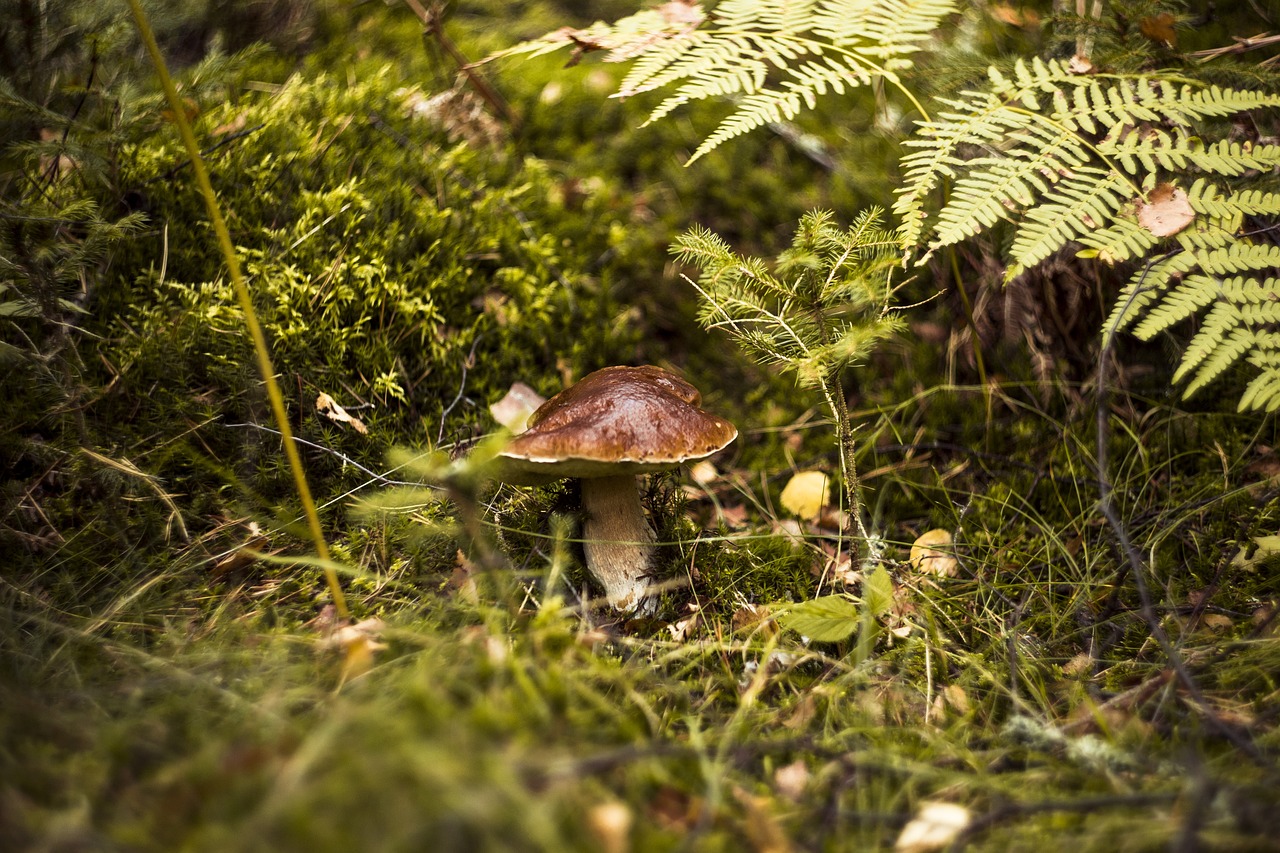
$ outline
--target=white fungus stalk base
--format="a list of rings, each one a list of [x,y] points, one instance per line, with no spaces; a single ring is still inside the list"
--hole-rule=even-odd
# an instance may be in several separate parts
[[[645,517],[640,501],[635,475],[588,478],[580,480],[582,505],[586,518],[583,529],[584,549],[588,568],[604,587],[607,600],[618,611],[633,612],[645,599],[649,584],[647,574],[654,549],[654,535]]]

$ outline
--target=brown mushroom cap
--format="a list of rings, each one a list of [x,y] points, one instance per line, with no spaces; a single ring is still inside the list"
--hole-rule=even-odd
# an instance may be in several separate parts
[[[655,366],[606,368],[592,373],[550,399],[530,416],[527,429],[512,440],[500,454],[502,479],[508,482],[535,485],[566,477],[598,477],[666,470],[709,455],[727,446],[737,437],[737,429],[727,421],[700,409],[701,394],[685,380]]]

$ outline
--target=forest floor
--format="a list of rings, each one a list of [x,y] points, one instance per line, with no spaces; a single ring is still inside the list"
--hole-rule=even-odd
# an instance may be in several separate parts
[[[963,307],[923,271],[905,331],[844,380],[875,561],[850,531],[834,430],[819,398],[696,327],[696,298],[666,252],[679,230],[703,222],[751,252],[775,254],[809,206],[849,210],[874,179],[833,173],[781,134],[753,136],[685,170],[674,155],[698,135],[680,122],[637,130],[642,113],[604,99],[617,74],[534,61],[489,72],[520,126],[466,95],[434,102],[457,68],[406,9],[326,11],[298,57],[258,51],[191,64],[180,73],[264,318],[333,554],[316,560],[244,335],[174,131],[155,92],[103,95],[100,132],[73,153],[79,175],[110,159],[115,170],[92,215],[69,205],[98,184],[49,181],[45,202],[84,221],[72,236],[37,233],[100,289],[64,324],[17,320],[5,343],[6,463],[0,592],[0,845],[5,850],[878,850],[1275,850],[1280,783],[1280,441],[1274,417],[1236,413],[1232,387],[1186,404],[1168,384],[1167,352],[1126,340],[1099,371],[1095,334],[1107,306],[1082,300],[1064,322],[1046,281],[1002,297],[1045,306],[1034,354],[1021,334],[988,327],[976,348]],[[575,487],[516,488],[456,476],[471,449],[498,429],[488,408],[516,381],[548,394],[606,363],[657,364],[682,372],[741,434],[709,462],[645,481],[664,587],[655,615],[629,619],[601,605],[583,568]],[[480,23],[459,13],[460,48],[476,56],[495,48]],[[554,29],[556,14],[531,3],[517,24],[529,33]],[[782,492],[803,471],[829,475],[801,501]],[[352,616],[341,620],[323,578],[336,569]],[[315,409],[320,391],[337,398],[361,426]],[[993,317],[1000,290],[975,289]],[[98,234],[109,251],[75,253]]]

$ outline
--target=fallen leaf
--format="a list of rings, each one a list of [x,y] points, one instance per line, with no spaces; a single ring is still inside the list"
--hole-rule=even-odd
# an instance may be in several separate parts
[[[212,569],[212,573],[219,577],[240,571],[256,562],[270,543],[268,537],[262,534],[256,522],[251,522],[249,526],[251,536],[242,544],[216,561]]]
[[[971,710],[971,704],[967,693],[961,685],[951,684],[943,689],[942,694],[948,706],[961,715],[966,714]]]
[[[799,518],[806,519],[814,519],[818,517],[827,500],[828,478],[825,473],[818,471],[803,471],[794,475],[784,488],[780,497],[780,503],[787,511]]]
[[[951,533],[944,529],[932,529],[920,535],[912,545],[909,559],[912,566],[916,571],[939,577],[955,577],[959,571],[959,564],[953,552],[953,541]]]
[[[341,652],[343,656],[340,679],[343,683],[366,673],[372,668],[376,652],[386,646],[377,639],[385,625],[380,619],[371,618],[352,625],[345,625],[337,628],[320,642],[320,649],[325,650],[335,650]]]
[[[648,805],[648,812],[654,824],[665,831],[684,833],[698,825],[704,810],[703,798],[692,796],[670,785],[664,785],[655,792]]]
[[[633,822],[633,815],[631,810],[624,802],[614,801],[593,806],[587,813],[587,826],[599,844],[598,849],[604,853],[626,853],[631,849],[630,832]]]
[[[844,530],[848,527],[849,517],[847,513],[835,506],[827,505],[822,508],[815,523],[817,527],[837,533]]]
[[[321,391],[316,400],[316,408],[319,413],[338,423],[348,424],[360,434],[367,434],[368,430],[361,420],[352,416],[327,393]]]
[[[969,810],[957,804],[937,802],[923,802],[916,815],[903,829],[893,849],[899,853],[924,853],[943,849],[951,845],[972,820]]]
[[[1178,233],[1186,228],[1195,218],[1195,213],[1190,204],[1185,191],[1168,183],[1162,183],[1150,192],[1148,200],[1139,202],[1137,216],[1139,225],[1154,235],[1160,237],[1167,237]]]
[[[688,637],[690,633],[697,625],[700,619],[699,606],[691,603],[687,606],[692,613],[687,617],[677,621],[667,626],[668,630],[672,636],[674,642],[682,642]]]
[[[848,638],[858,627],[858,606],[843,595],[832,595],[809,600],[790,606],[788,610],[780,616],[779,620],[784,627],[818,642],[835,642]]]
[[[211,134],[217,136],[238,132],[242,130],[246,127],[247,119],[247,113],[241,112],[231,120],[214,128]]]
[[[185,119],[189,122],[193,121],[200,113],[200,109],[194,100],[188,97],[183,97],[181,100],[182,111]],[[163,109],[160,114],[168,121],[176,123],[176,113],[171,109]]]
[[[1095,69],[1092,63],[1087,57],[1077,54],[1072,56],[1068,63],[1068,71],[1073,74],[1078,75],[1084,75],[1092,73]]]
[[[715,466],[710,461],[702,460],[691,467],[689,471],[689,475],[692,480],[702,486],[706,486],[719,477],[719,473]]]
[[[496,421],[513,433],[523,432],[526,427],[528,417],[547,400],[524,382],[514,382],[503,398],[489,406],[489,410]]]
[[[810,773],[803,759],[797,759],[792,762],[776,769],[774,773],[774,785],[779,794],[783,797],[794,802],[799,800],[807,787],[810,780]]]
[[[993,18],[1011,26],[1022,27],[1034,27],[1040,24],[1040,15],[1032,9],[1020,9],[1004,3],[994,3],[989,8],[989,12]]]
[[[1172,14],[1165,12],[1158,15],[1142,18],[1139,23],[1140,31],[1145,37],[1156,43],[1169,48],[1176,46],[1177,38],[1174,26],[1176,19]]]
[[[761,630],[764,636],[769,637],[775,635],[778,630],[776,623],[771,618],[771,613],[768,607],[745,603],[732,614],[730,622],[731,628],[735,633],[749,631],[753,633]]]
[[[802,730],[806,729],[817,713],[817,702],[812,693],[806,693],[793,707],[781,721],[783,726],[792,730]]]
[[[846,551],[839,553],[838,558],[834,558],[828,562],[827,569],[833,582],[837,582],[847,586],[855,586],[861,583],[864,577],[860,569],[855,568],[850,554]]]
[[[728,528],[740,528],[746,525],[748,513],[745,505],[726,505],[721,508],[719,512],[721,518]]]
[[[740,787],[734,786],[732,790],[735,797],[744,808],[744,827],[753,849],[758,853],[788,853],[793,849],[780,821],[773,813],[770,800],[766,797],[755,795]]]
[[[794,519],[784,519],[774,524],[774,532],[788,538],[793,547],[800,547],[804,545],[804,534],[799,522]]]
[[[1280,535],[1269,535],[1252,538],[1251,544],[1243,545],[1233,559],[1231,565],[1238,569],[1249,572],[1256,572],[1262,562],[1275,555],[1280,554]]]
[[[1269,639],[1280,635],[1280,620],[1276,619],[1277,602],[1272,601],[1256,608],[1251,617],[1251,623],[1258,639]]]
[[[456,565],[445,586],[458,599],[474,604],[479,604],[479,595],[475,577],[476,568],[463,551],[458,550],[456,554]]]
[[[1234,623],[1231,618],[1223,614],[1210,613],[1202,615],[1200,620],[1202,625],[1215,633],[1219,633],[1227,631],[1234,627]]]

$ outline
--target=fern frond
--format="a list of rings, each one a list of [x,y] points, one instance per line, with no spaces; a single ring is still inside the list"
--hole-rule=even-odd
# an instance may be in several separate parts
[[[1134,336],[1147,341],[1156,334],[1192,316],[1221,297],[1222,293],[1218,279],[1208,275],[1193,275],[1186,278],[1176,287],[1169,291],[1157,308],[1151,310],[1143,320],[1133,330]]]
[[[1266,367],[1250,382],[1241,398],[1238,409],[1242,411],[1253,409],[1269,412],[1274,412],[1280,408],[1280,367]]]
[[[600,22],[579,31],[566,27],[492,56],[539,55],[570,46],[578,53],[603,49],[607,61],[633,61],[615,97],[628,97],[662,88],[669,91],[648,116],[648,122],[656,121],[689,102],[726,96],[736,100],[736,110],[697,147],[689,164],[727,140],[765,124],[788,120],[815,106],[818,98],[883,80],[900,89],[918,107],[911,93],[903,88],[897,74],[913,65],[912,58],[936,32],[944,19],[958,10],[958,0],[725,0],[708,17],[695,2],[670,2],[609,24]]]
[[[1280,193],[1269,193],[1247,188],[1236,191],[1224,189],[1203,179],[1197,179],[1187,192],[1189,204],[1198,212],[1226,219],[1230,219],[1243,215],[1262,215],[1271,216],[1280,215]]]
[[[1078,168],[1073,176],[1062,180],[1045,195],[1045,202],[1029,209],[1016,233],[1009,252],[1012,262],[1006,274],[1006,282],[1039,263],[1070,241],[1097,228],[1115,217],[1120,209],[1128,200],[1125,194],[1127,185],[1123,178],[1111,170],[1084,166]]]
[[[961,93],[961,98],[944,102],[950,110],[933,121],[920,123],[916,138],[905,143],[912,150],[901,159],[904,180],[893,210],[903,218],[902,239],[907,251],[922,244],[932,230],[921,264],[932,251],[963,239],[1008,216],[976,200],[971,186],[988,185],[991,197],[1006,203],[1021,193],[1027,178],[1007,162],[1041,159],[1053,184],[1055,165],[1059,175],[1096,162],[1099,176],[1113,169],[1143,181],[1160,171],[1195,170],[1229,176],[1276,166],[1277,146],[1263,145],[1250,148],[1225,140],[1206,146],[1188,131],[1195,121],[1280,104],[1280,94],[1194,86],[1155,75],[1077,75],[1060,61],[1017,62],[1011,77],[991,68],[988,89]],[[945,178],[967,188],[944,204],[931,228],[924,205],[929,194]],[[1117,260],[1146,251],[1123,226],[1118,233],[1096,240],[1103,253],[1117,245],[1125,251],[1108,253]],[[1064,230],[1060,242],[1048,241],[1036,253],[1043,258],[1077,235]],[[969,160],[966,147],[984,147],[988,155]],[[1201,207],[1230,205],[1209,195],[1200,201]],[[965,221],[970,213],[980,216],[972,226]],[[1165,124],[1171,130],[1135,128]],[[1235,212],[1224,209],[1215,212],[1224,218]],[[1270,199],[1249,199],[1265,207]],[[1042,189],[1046,202],[1053,191]]]
[[[1200,343],[1206,350],[1204,357],[1196,362],[1195,374],[1184,391],[1184,398],[1189,398],[1238,361],[1253,348],[1256,341],[1254,331],[1246,327],[1236,327],[1223,335],[1223,328],[1215,327]],[[1190,372],[1185,359],[1175,373],[1174,382],[1181,381]],[[1193,339],[1192,345],[1196,346],[1197,340]]]
[[[1094,258],[1108,264],[1112,264],[1143,257],[1159,243],[1159,239],[1149,230],[1138,224],[1136,218],[1122,217],[1113,220],[1109,226],[1090,233],[1081,235],[1078,241],[1089,248],[1079,253],[1079,257]]]

